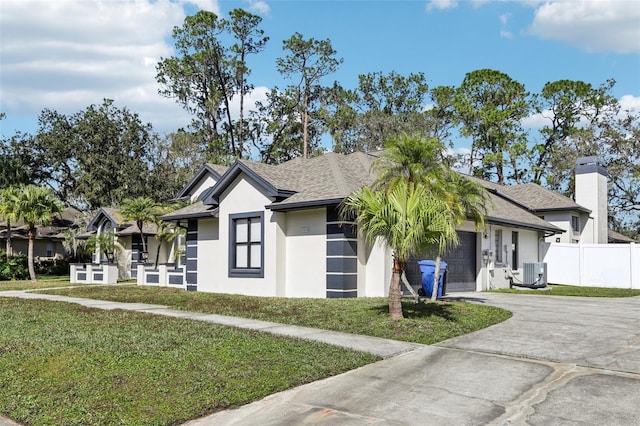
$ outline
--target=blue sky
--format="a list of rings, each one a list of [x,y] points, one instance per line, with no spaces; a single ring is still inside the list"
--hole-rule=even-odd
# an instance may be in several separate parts
[[[174,25],[181,25],[185,16],[201,8],[226,16],[232,8],[242,7],[263,17],[262,27],[271,39],[264,52],[251,58],[252,82],[256,87],[252,100],[261,99],[268,88],[287,85],[276,71],[275,58],[283,56],[282,41],[298,31],[307,38],[329,39],[344,63],[325,82],[339,81],[345,87],[354,88],[359,74],[378,71],[405,74],[423,71],[430,86],[459,85],[467,72],[483,68],[497,69],[523,83],[530,92],[538,92],[546,82],[561,79],[582,80],[598,86],[611,77],[617,81],[613,93],[625,107],[640,110],[640,10],[637,0],[509,1],[478,0],[474,1],[328,1],[102,0],[3,0],[0,4],[0,109],[8,117],[0,122],[2,135],[6,137],[17,131],[36,133],[37,116],[45,107],[69,115],[111,97],[119,107],[127,107],[160,132],[171,131],[189,124],[190,118],[175,102],[158,96],[155,80],[155,65],[159,59],[173,54],[170,34]]]

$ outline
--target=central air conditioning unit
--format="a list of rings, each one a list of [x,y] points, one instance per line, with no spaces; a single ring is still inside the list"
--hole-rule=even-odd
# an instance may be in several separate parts
[[[523,280],[524,284],[531,285],[547,285],[547,263],[537,262],[535,263],[523,263]]]

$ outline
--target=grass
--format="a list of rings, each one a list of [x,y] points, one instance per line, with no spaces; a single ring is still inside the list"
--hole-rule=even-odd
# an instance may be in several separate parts
[[[51,425],[165,425],[176,424],[222,409],[247,403],[288,388],[341,373],[377,360],[374,356],[319,343],[214,325],[206,323],[119,310],[105,311],[65,303],[36,300],[0,298],[0,413],[24,424]]]
[[[503,293],[530,294],[556,296],[596,297],[627,297],[640,296],[640,290],[616,288],[586,287],[563,285],[548,285],[549,290],[537,290],[533,289],[529,290],[521,289],[502,289],[492,290],[490,292]]]
[[[138,302],[164,305],[187,311],[228,315],[372,336],[425,344],[430,344],[475,331],[506,320],[511,316],[509,312],[496,307],[460,302],[415,303],[411,300],[403,301],[404,321],[390,320],[388,312],[388,300],[383,298],[332,299],[274,298],[193,292],[168,288],[136,286],[99,287],[81,287],[47,291],[47,293],[124,302]]]
[[[70,286],[69,277],[67,274],[62,276],[37,276],[38,281],[34,284],[29,280],[0,281],[0,291],[15,290],[31,290],[55,287]]]

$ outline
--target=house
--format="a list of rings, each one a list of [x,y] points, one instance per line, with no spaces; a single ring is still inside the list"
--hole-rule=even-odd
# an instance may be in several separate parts
[[[239,160],[228,169],[210,165],[203,167],[177,196],[192,201],[189,206],[161,217],[186,229],[185,268],[153,269],[138,268],[139,284],[172,285],[190,290],[266,296],[301,297],[370,297],[387,295],[393,254],[382,244],[368,245],[356,233],[353,224],[339,222],[337,207],[342,199],[355,190],[375,181],[370,169],[378,154],[357,152],[347,155],[331,153],[305,160],[298,158],[276,166]],[[526,198],[532,193],[481,181],[488,191],[490,200],[486,229],[477,230],[470,220],[459,227],[460,245],[442,258],[447,262],[448,278],[447,291],[476,290],[508,286],[508,276],[523,280],[523,264],[542,262],[543,257],[543,241],[562,237],[572,225],[570,217],[580,217],[579,231],[584,233],[593,214],[591,209],[536,186],[536,191],[550,198]],[[413,286],[419,286],[420,279],[417,265],[413,263],[406,273]],[[567,219],[550,221],[552,216],[561,214]],[[572,232],[572,237],[583,238],[582,234]]]
[[[87,239],[93,235],[97,235],[107,232],[113,232],[116,239],[116,248],[114,252],[114,263],[117,267],[117,275],[113,278],[124,280],[136,277],[138,264],[148,262],[167,262],[169,258],[169,245],[165,242],[154,237],[158,232],[157,224],[150,223],[143,223],[143,234],[147,251],[144,253],[140,233],[135,222],[125,220],[116,208],[104,207],[99,209],[88,224],[86,232],[79,236],[83,239]],[[99,264],[109,261],[99,249],[92,256],[92,263]],[[87,278],[79,280],[74,276],[74,272],[84,273],[86,266],[75,265],[72,269],[72,282],[84,282]]]
[[[54,215],[51,224],[46,226],[38,226],[36,230],[36,238],[34,241],[34,257],[42,259],[62,258],[69,255],[63,244],[65,240],[65,232],[75,226],[76,220],[82,213],[78,210],[72,207],[67,207],[62,211]],[[28,250],[28,230],[26,225],[21,220],[16,223],[11,223],[11,240],[13,252],[27,254]],[[0,220],[0,250],[4,250],[6,246],[6,242],[8,234],[7,223]]]

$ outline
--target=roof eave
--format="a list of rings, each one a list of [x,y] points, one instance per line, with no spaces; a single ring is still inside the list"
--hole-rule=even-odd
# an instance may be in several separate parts
[[[266,206],[266,208],[275,211],[282,211],[293,210],[306,209],[333,205],[340,204],[344,198],[342,197],[340,198],[324,199],[318,200],[304,201],[289,203],[274,203]]]
[[[504,225],[531,230],[549,232],[554,233],[551,235],[560,234],[566,232],[566,231],[560,228],[553,226],[545,227],[527,223],[492,217],[487,217],[486,219],[488,223],[499,225]]]

